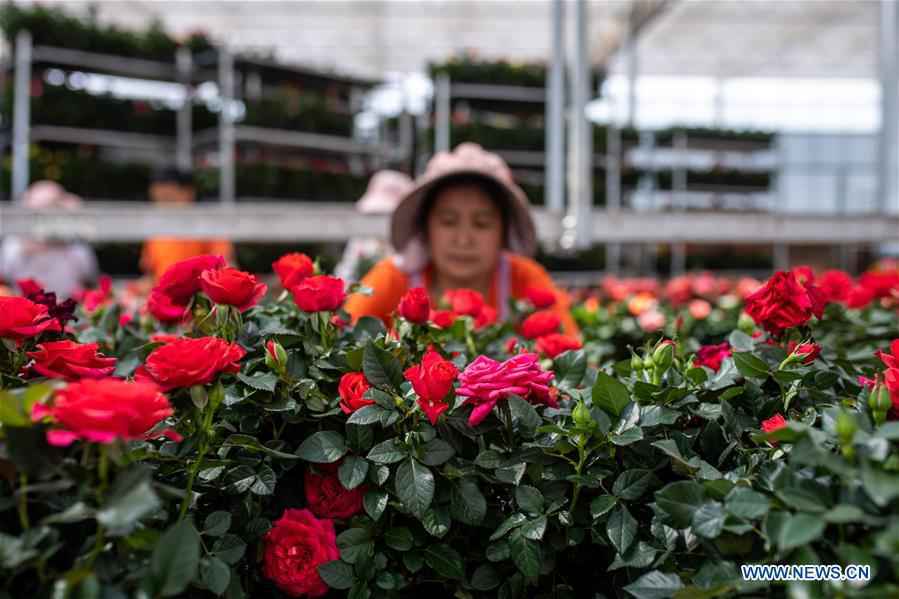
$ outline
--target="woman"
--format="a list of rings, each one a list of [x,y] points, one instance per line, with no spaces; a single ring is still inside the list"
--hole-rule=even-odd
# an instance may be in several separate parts
[[[354,295],[347,301],[346,308],[355,321],[365,315],[375,316],[387,321],[408,289],[416,287],[425,287],[434,306],[447,290],[466,288],[480,292],[502,321],[508,316],[509,300],[525,297],[533,287],[550,291],[557,298],[553,308],[561,318],[565,334],[577,334],[577,328],[570,314],[568,297],[554,286],[547,272],[529,257],[536,250],[536,233],[526,195],[514,182],[510,170],[501,158],[485,151],[477,144],[460,144],[452,153],[439,153],[433,157],[423,175],[394,211],[391,223],[391,242],[398,254],[376,264],[360,283],[374,292],[370,296]]]

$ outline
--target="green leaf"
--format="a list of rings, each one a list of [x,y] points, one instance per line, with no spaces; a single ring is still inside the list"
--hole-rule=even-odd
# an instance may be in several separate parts
[[[442,439],[434,438],[425,444],[422,449],[421,461],[428,466],[438,466],[446,462],[455,455],[455,451],[451,445]]]
[[[676,528],[681,529],[689,527],[692,522],[693,513],[698,509],[703,502],[704,493],[701,485],[692,481],[679,481],[670,484],[655,493],[656,504],[668,517],[668,521]]]
[[[661,425],[670,425],[675,423],[680,416],[680,412],[663,406],[655,405],[642,406],[639,421],[641,427],[649,427]]]
[[[646,568],[652,563],[657,553],[657,550],[643,541],[639,541],[631,546],[630,550],[625,554],[617,554],[615,559],[608,569],[610,571],[624,567],[639,568]]]
[[[345,563],[354,564],[367,557],[372,555],[374,551],[374,546],[369,531],[362,528],[351,528],[346,530],[337,536],[337,546],[340,551],[341,558]]]
[[[611,495],[602,495],[593,499],[590,506],[591,515],[594,520],[609,512],[618,502],[617,498]]]
[[[227,590],[231,579],[231,568],[221,560],[215,557],[201,561],[199,572],[199,580],[213,593],[220,596]]]
[[[196,577],[198,572],[200,552],[200,538],[189,518],[173,525],[162,535],[153,551],[150,564],[150,569],[155,585],[160,595],[168,597],[177,595],[183,592]]]
[[[533,577],[538,576],[540,572],[541,554],[540,547],[538,543],[529,539],[522,534],[521,530],[514,530],[509,541],[510,554],[513,562],[522,574],[528,577]]]
[[[629,585],[622,588],[637,599],[668,599],[671,597],[684,586],[680,578],[677,574],[664,574],[657,569],[645,574]]]
[[[740,486],[733,489],[729,492],[725,499],[724,509],[730,514],[737,517],[751,520],[761,518],[767,513],[770,508],[770,501],[766,496],[747,487]]]
[[[231,525],[232,517],[230,513],[226,511],[216,511],[209,514],[204,522],[203,534],[215,537],[223,536],[229,529]]]
[[[525,462],[520,463],[496,469],[494,473],[497,479],[505,483],[518,486],[528,466]]]
[[[547,526],[547,520],[546,516],[542,515],[537,518],[528,521],[520,527],[521,534],[527,538],[536,541],[542,540]]]
[[[346,590],[351,588],[354,583],[354,574],[351,566],[339,560],[335,560],[318,566],[318,572],[324,582],[331,588],[338,590]]]
[[[366,512],[374,521],[379,520],[387,506],[388,500],[388,496],[387,492],[379,490],[368,490],[363,499],[363,505]]]
[[[531,435],[543,421],[532,404],[516,396],[512,396],[507,399],[513,420],[513,424],[517,426],[520,431],[525,434]]]
[[[492,564],[487,563],[480,566],[476,569],[472,576],[470,584],[475,590],[484,592],[492,590],[499,586],[502,582],[501,574],[497,570]]]
[[[813,515],[801,513],[793,515],[787,515],[780,528],[777,542],[779,547],[783,550],[788,550],[805,545],[817,539],[824,531],[826,524],[824,520],[818,515]]]
[[[378,405],[367,405],[353,412],[347,420],[347,424],[368,425],[378,423],[385,410],[384,408]]]
[[[274,494],[274,490],[277,483],[277,478],[272,468],[265,464],[263,464],[257,473],[254,481],[249,490],[254,494],[264,496]]]
[[[453,487],[451,498],[451,513],[455,519],[471,526],[479,526],[486,514],[487,508],[486,500],[478,487],[477,483],[474,479],[466,478]]]
[[[440,539],[449,532],[451,521],[449,511],[443,506],[434,506],[424,512],[420,520],[422,525],[429,534]]]
[[[278,381],[278,377],[275,373],[267,372],[265,373],[256,373],[251,376],[239,373],[237,375],[238,380],[256,390],[271,392],[274,392]]]
[[[600,408],[608,414],[615,417],[619,416],[630,401],[630,395],[626,386],[616,379],[601,371],[597,372],[597,379],[592,390],[592,399],[593,405]]]
[[[638,499],[648,490],[654,479],[653,471],[642,469],[631,469],[620,474],[617,478],[612,489],[612,493],[620,499],[631,501]]]
[[[338,470],[338,478],[345,489],[351,490],[363,483],[368,473],[369,463],[366,459],[355,456],[347,456],[341,464]]]
[[[411,458],[401,463],[397,469],[395,481],[395,490],[397,495],[410,512],[420,518],[430,505],[433,499],[435,488],[435,481],[433,475],[429,469],[418,461]]]
[[[307,438],[299,447],[295,453],[303,460],[314,463],[334,463],[341,459],[347,452],[347,448],[343,437],[338,433],[334,431],[320,431]]]
[[[32,426],[31,413],[34,405],[39,402],[43,402],[53,393],[53,387],[45,383],[31,385],[23,390],[19,389],[11,391],[0,391],[0,424],[9,427],[28,427]]]
[[[246,548],[246,543],[239,537],[233,534],[226,534],[215,541],[212,547],[212,553],[223,561],[229,564],[236,564],[244,555]]]
[[[262,444],[259,440],[252,436],[243,434],[232,434],[222,443],[222,447],[239,447],[247,450],[261,452],[276,458],[294,460],[298,459],[297,455],[271,449]]]
[[[572,389],[576,389],[581,383],[586,373],[587,364],[586,355],[583,350],[577,350],[575,351],[567,351],[554,359],[554,368],[556,375],[557,384],[561,387],[566,387]]]
[[[148,478],[142,478],[126,489],[122,489],[120,493],[114,494],[96,514],[97,521],[105,526],[110,536],[120,536],[129,534],[142,518],[156,511],[160,507],[161,503]]]
[[[726,517],[721,502],[706,502],[693,513],[692,524],[693,531],[698,535],[707,538],[713,539],[720,535],[724,525]]]
[[[372,341],[365,346],[363,354],[362,366],[365,377],[371,385],[399,390],[404,380],[401,363],[389,352],[379,347]]]
[[[866,492],[877,505],[881,507],[886,507],[894,497],[899,496],[899,474],[894,472],[890,473],[877,469],[869,464],[865,464],[862,469],[861,477],[863,486]]]
[[[622,554],[626,553],[635,539],[637,532],[637,522],[624,505],[619,505],[612,514],[607,522],[606,531],[609,538],[613,546]]]
[[[478,467],[490,470],[497,468],[502,464],[503,460],[502,454],[495,450],[484,450],[478,454],[474,462]]]
[[[443,544],[430,545],[425,551],[424,556],[425,561],[438,575],[452,579],[463,579],[465,575],[463,559],[458,552],[450,546]]]
[[[531,514],[541,514],[543,510],[544,500],[543,496],[539,490],[531,486],[525,485],[515,488],[515,495],[516,501],[520,509]]]
[[[516,513],[511,515],[504,521],[499,526],[490,537],[490,541],[494,541],[501,538],[509,532],[525,523],[527,520],[526,516],[520,513]]]
[[[728,341],[732,348],[736,352],[750,352],[754,347],[754,342],[752,338],[741,330],[733,330],[728,337]]]
[[[740,374],[747,378],[766,379],[769,375],[769,367],[764,361],[751,353],[747,352],[738,352],[733,354],[733,360]]]
[[[641,440],[644,438],[642,430],[639,426],[632,426],[619,433],[615,432],[610,435],[610,439],[613,444],[620,446],[626,446]]]
[[[899,421],[891,421],[882,425],[874,432],[875,436],[889,440],[899,441]]]
[[[376,445],[370,450],[366,457],[369,460],[378,464],[391,464],[401,461],[407,457],[407,452],[403,446],[401,446],[395,438],[391,438]]]
[[[409,551],[413,546],[413,537],[411,531],[405,527],[396,527],[387,530],[384,534],[383,538],[388,547],[390,547],[398,551]]]

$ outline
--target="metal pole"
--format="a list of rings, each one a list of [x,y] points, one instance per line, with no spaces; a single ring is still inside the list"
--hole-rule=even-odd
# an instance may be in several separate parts
[[[178,49],[176,56],[176,64],[178,75],[178,79],[184,89],[184,101],[177,114],[176,131],[176,161],[178,168],[185,170],[192,170],[192,123],[193,91],[191,83],[192,59],[190,48],[183,47]]]
[[[899,100],[899,78],[897,78],[897,49],[897,8],[895,0],[881,0],[881,17],[879,21],[879,48],[881,95],[881,117],[878,179],[878,188],[879,212],[884,213],[895,207],[899,190],[897,183],[897,167],[899,167],[899,156],[897,150],[899,131],[897,127]]]
[[[448,75],[443,74],[437,77],[435,93],[435,118],[436,122],[435,143],[435,153],[443,151],[449,151],[450,147],[450,80]]]
[[[560,214],[564,211],[564,87],[564,62],[565,58],[564,39],[564,0],[553,0],[552,13],[552,38],[553,48],[547,89],[545,141],[546,151],[545,155],[546,167],[546,206],[551,213]]]
[[[231,111],[234,97],[234,70],[233,57],[228,49],[223,47],[219,51],[219,78],[220,96],[222,103],[219,119],[220,200],[221,204],[233,204],[235,200],[235,141],[234,116]]]
[[[11,200],[15,202],[20,201],[29,183],[30,94],[31,78],[32,36],[28,31],[21,31],[17,34],[16,42],[13,119],[13,159],[11,189]]]
[[[677,161],[672,176],[672,189],[675,202],[675,209],[679,211],[686,211],[687,171],[686,167],[687,157],[687,134],[683,131],[677,131],[674,136],[673,142]],[[681,275],[686,269],[686,244],[679,240],[671,245],[671,276]]]
[[[621,210],[621,168],[622,154],[620,130],[618,126],[618,105],[614,98],[608,98],[610,106],[609,117],[606,130],[606,208],[609,213],[616,214]],[[622,248],[620,243],[607,243],[605,259],[607,271],[615,275],[620,274]]]
[[[631,9],[628,14],[626,45],[627,51],[628,102],[627,125],[632,128],[636,128],[637,98],[637,85],[639,62],[635,17],[635,8],[632,3]]]
[[[589,19],[587,0],[578,0],[576,6],[576,41],[575,64],[572,80],[572,111],[569,121],[571,129],[570,144],[572,171],[568,211],[565,221],[573,234],[573,247],[581,249],[590,247],[592,243],[592,231],[590,220],[592,209],[592,187],[593,183],[592,162],[592,126],[586,115],[586,107],[589,100],[591,68],[589,58]]]

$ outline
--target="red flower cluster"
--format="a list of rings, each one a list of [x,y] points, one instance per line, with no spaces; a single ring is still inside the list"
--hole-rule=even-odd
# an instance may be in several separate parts
[[[431,312],[430,321],[435,325],[441,328],[449,328],[460,316],[468,316],[474,319],[475,328],[479,329],[495,323],[497,319],[497,311],[486,303],[483,297],[479,292],[469,289],[447,290],[442,299],[444,304],[449,306],[450,310],[436,310]]]
[[[200,338],[182,338],[170,341],[157,348],[148,356],[144,365],[135,372],[135,380],[149,380],[155,382],[165,391],[178,388],[209,384],[220,372],[233,373],[239,372],[240,368],[239,362],[245,355],[245,350],[235,343],[229,343],[217,337],[202,337]]]
[[[108,303],[111,298],[112,292],[112,279],[105,275],[98,278],[98,289],[86,290],[81,294],[81,302],[86,312],[93,312],[102,306]]]
[[[202,290],[200,277],[203,272],[209,270],[216,270],[226,267],[223,256],[203,255],[190,258],[173,264],[160,278],[157,284],[151,291],[147,304],[148,311],[158,320],[164,322],[175,322],[183,319],[188,305],[195,294]]]
[[[307,595],[311,597],[319,597],[328,593],[329,588],[318,573],[318,566],[339,559],[339,554],[333,522],[328,519],[319,519],[308,509],[286,509],[266,535],[264,540],[263,573],[265,577],[273,581],[280,590],[292,597]]]
[[[889,391],[892,404],[891,415],[891,419],[899,419],[899,338],[891,342],[889,353],[878,350],[875,354],[887,367],[883,377],[883,382]],[[874,382],[872,381],[871,387]]]
[[[60,323],[51,316],[46,306],[32,301],[23,297],[10,296],[8,297],[0,297],[0,338],[9,339],[19,342],[29,338],[35,337],[46,331],[57,332],[61,330]]]
[[[108,378],[99,380],[86,380],[71,384],[56,392],[52,405],[35,404],[31,418],[37,421],[49,416],[59,427],[47,431],[47,440],[51,445],[66,446],[78,439],[99,443],[110,443],[118,439],[127,441],[146,438],[148,432],[162,420],[173,414],[173,410],[167,399],[153,383],[129,382]],[[180,440],[180,436],[172,430],[164,433],[174,440]]]
[[[84,344],[79,344],[69,340],[42,343],[26,355],[34,360],[30,367],[33,372],[41,376],[72,381],[86,378],[95,379],[104,378],[113,374],[116,366],[116,359],[98,354],[98,343]]]
[[[557,333],[561,324],[561,320],[557,313],[547,310],[542,310],[534,313],[528,316],[523,322],[521,326],[521,334],[528,339],[533,339],[554,333]]]
[[[400,302],[398,310],[401,317],[410,322],[416,324],[427,324],[430,313],[430,300],[425,289],[421,288],[412,288],[405,293]]]
[[[272,264],[273,269],[279,278],[284,288],[288,290],[314,274],[315,269],[313,261],[305,254],[301,253],[290,253],[282,256]]]
[[[733,354],[732,348],[726,340],[725,342],[718,344],[702,346],[697,352],[693,363],[695,367],[705,366],[716,372],[719,370],[724,360]]]
[[[755,321],[772,335],[779,336],[786,329],[804,325],[813,317],[822,318],[825,301],[822,293],[813,282],[809,281],[804,285],[799,282],[794,272],[776,272],[761,288],[746,299],[745,310]]]
[[[305,277],[301,282],[290,288],[297,306],[305,312],[334,311],[340,308],[346,297],[343,280],[339,278],[325,275]]]
[[[549,385],[554,376],[552,372],[546,372],[539,368],[538,357],[534,354],[519,354],[501,363],[482,355],[477,357],[459,376],[460,385],[456,391],[456,395],[468,398],[465,403],[475,406],[468,420],[470,426],[476,426],[482,422],[500,400],[506,399],[511,395],[517,395],[533,403],[548,405],[552,407],[557,407],[556,398]]]
[[[525,292],[525,297],[538,311],[552,307],[556,303],[557,299],[553,291],[542,287],[531,286]]]
[[[449,408],[449,404],[445,401],[447,396],[453,387],[453,383],[458,375],[458,370],[453,363],[443,358],[433,348],[429,348],[423,357],[422,362],[407,369],[404,374],[405,378],[410,381],[418,397],[418,405],[428,418],[432,425],[436,425],[439,416]]]
[[[239,311],[244,312],[257,304],[267,292],[267,286],[259,282],[254,275],[229,267],[228,268],[214,269],[207,270],[201,273],[200,280],[202,291],[216,304],[235,306]]]
[[[582,343],[575,337],[558,333],[552,333],[539,337],[536,342],[535,347],[537,352],[549,358],[554,358],[566,351],[581,349]]]

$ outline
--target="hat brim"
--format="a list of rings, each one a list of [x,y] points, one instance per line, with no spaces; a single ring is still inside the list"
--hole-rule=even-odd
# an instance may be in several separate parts
[[[508,201],[510,222],[508,223],[507,248],[517,253],[532,257],[536,253],[537,245],[536,229],[527,197],[523,190],[516,185],[508,183],[488,173],[475,169],[458,169],[420,180],[403,198],[393,212],[390,229],[391,243],[397,252],[402,252],[410,241],[423,232],[418,229],[418,217],[424,200],[430,191],[445,181],[464,175],[481,178],[496,184],[504,191]]]

